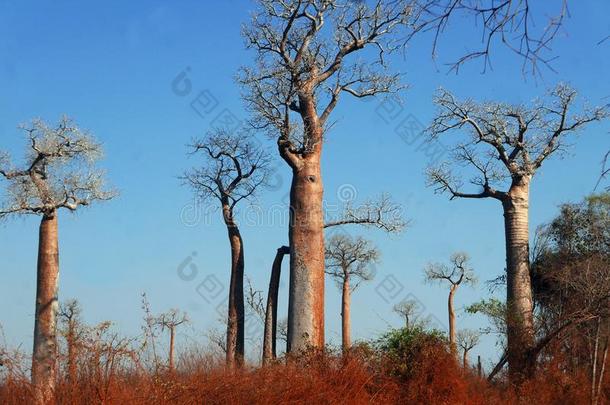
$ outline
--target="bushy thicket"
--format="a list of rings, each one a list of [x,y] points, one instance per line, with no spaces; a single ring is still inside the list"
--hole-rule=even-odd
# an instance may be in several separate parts
[[[231,371],[224,368],[221,358],[201,349],[192,348],[182,353],[175,371],[143,365],[132,353],[96,353],[93,346],[84,347],[79,354],[85,361],[78,369],[78,378],[71,382],[64,373],[60,373],[57,395],[60,404],[265,404],[298,403],[403,404],[509,404],[527,401],[538,404],[573,403],[588,403],[586,375],[578,373],[569,376],[562,373],[550,362],[539,374],[540,378],[525,383],[518,392],[505,386],[501,378],[493,385],[469,370],[463,369],[450,353],[445,336],[437,331],[428,331],[418,327],[391,330],[374,341],[357,344],[347,353],[328,348],[323,351],[311,351],[279,359],[273,364],[265,368],[251,366],[239,371]],[[0,404],[31,404],[31,388],[24,368],[17,367],[26,359],[17,357],[17,353],[3,352],[2,383],[0,387]],[[58,358],[60,371],[66,368],[65,359]]]

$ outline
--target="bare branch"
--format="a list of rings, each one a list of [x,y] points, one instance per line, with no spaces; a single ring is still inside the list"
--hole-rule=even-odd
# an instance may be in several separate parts
[[[192,169],[186,172],[182,177],[186,184],[190,185],[202,200],[206,200],[211,197],[215,198],[232,209],[239,201],[254,197],[257,191],[266,186],[270,172],[270,156],[266,151],[259,148],[253,143],[238,134],[231,134],[223,130],[214,130],[202,139],[193,141],[190,147],[193,154],[197,154],[203,158],[203,165],[199,168]]]
[[[354,208],[348,203],[340,219],[332,220],[324,224],[324,228],[353,224],[356,225],[361,225],[374,227],[390,233],[400,233],[407,224],[403,217],[401,206],[391,201],[390,197],[386,194],[382,194],[378,200],[370,200],[359,206]]]
[[[368,241],[360,237],[356,238],[341,234],[332,236],[327,242],[326,247],[326,274],[331,275],[340,285],[348,281],[352,292],[359,286],[362,281],[370,281],[374,275],[370,268],[371,264],[378,262],[380,255],[379,251]]]
[[[469,256],[463,252],[459,252],[451,255],[450,260],[451,264],[447,265],[443,263],[429,263],[425,269],[425,277],[427,282],[440,282],[447,281],[453,286],[458,286],[462,284],[469,285],[476,284],[477,280],[473,270],[469,264]]]
[[[534,22],[534,14],[529,0],[476,1],[460,0],[432,0],[426,2],[422,2],[416,27],[413,32],[432,32],[434,36],[432,47],[432,55],[436,57],[441,37],[449,25],[450,21],[458,15],[465,15],[473,17],[477,26],[481,26],[481,47],[465,53],[455,61],[449,64],[451,70],[457,73],[464,63],[483,58],[483,71],[492,66],[491,61],[491,53],[496,43],[505,47],[523,59],[522,70],[525,74],[528,70],[534,75],[539,74],[542,66],[552,69],[551,62],[555,59],[551,53],[551,44],[557,36],[568,13],[567,0],[562,0],[560,9],[553,15],[547,17],[546,24],[538,28]]]
[[[7,198],[0,210],[0,217],[16,214],[47,214],[61,208],[65,208],[75,212],[80,206],[87,206],[96,201],[110,200],[117,195],[117,191],[105,189],[104,182],[104,172],[95,168],[94,164],[102,155],[102,148],[87,132],[82,130],[69,118],[63,116],[55,127],[50,126],[42,120],[36,119],[29,124],[20,126],[28,141],[28,146],[24,168],[18,169],[13,168],[7,153],[0,153],[0,178],[7,182]]]
[[[559,84],[543,98],[534,101],[531,106],[511,105],[493,102],[477,103],[470,100],[459,101],[450,93],[441,89],[435,99],[438,109],[436,116],[427,131],[431,139],[446,135],[450,132],[458,132],[465,135],[453,148],[453,161],[476,174],[469,182],[482,190],[472,193],[460,191],[462,184],[451,170],[450,164],[446,162],[437,167],[428,169],[428,184],[440,192],[448,192],[452,198],[484,198],[491,197],[504,201],[514,185],[529,181],[547,157],[565,148],[564,139],[567,135],[576,132],[587,124],[607,118],[609,114],[606,106],[590,109],[584,108],[579,112],[573,112],[576,92],[565,84]],[[504,187],[504,191],[497,190]]]

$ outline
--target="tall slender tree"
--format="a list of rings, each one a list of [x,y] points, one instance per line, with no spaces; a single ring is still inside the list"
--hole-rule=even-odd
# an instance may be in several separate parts
[[[426,266],[425,271],[425,277],[428,282],[448,282],[450,287],[448,298],[449,340],[452,353],[457,357],[457,349],[454,302],[455,293],[461,285],[475,284],[476,278],[472,269],[469,264],[469,256],[465,253],[454,253],[450,259],[451,264],[449,266],[443,263],[431,263]]]
[[[4,203],[0,206],[0,218],[15,215],[33,214],[41,216],[39,236],[34,336],[31,374],[37,403],[53,402],[56,377],[56,353],[57,349],[56,328],[58,309],[59,254],[58,233],[58,213],[63,208],[73,212],[96,201],[112,199],[117,193],[104,189],[103,172],[94,167],[94,163],[101,157],[102,149],[89,133],[80,129],[70,118],[62,117],[57,125],[52,126],[39,119],[20,127],[27,139],[27,149],[22,167],[18,168],[12,166],[8,153],[0,153],[0,179],[4,179],[7,184]]]
[[[324,226],[325,230],[348,225],[357,225],[382,230],[388,233],[400,233],[406,225],[402,212],[402,207],[391,200],[389,195],[383,194],[377,199],[370,199],[355,207],[351,201],[347,203],[338,217],[328,218]],[[281,273],[281,264],[283,256],[290,253],[290,247],[284,246],[277,250],[271,273],[265,319],[265,330],[263,346],[263,364],[267,364],[269,360],[276,357],[277,304],[279,284]]]
[[[404,328],[408,329],[412,328],[416,324],[419,307],[418,302],[414,299],[408,299],[400,302],[394,305],[392,310],[397,314],[404,319],[405,323]]]
[[[328,240],[326,248],[326,273],[336,281],[342,292],[341,314],[342,322],[342,348],[344,352],[351,347],[351,295],[360,285],[364,281],[370,281],[374,275],[371,269],[371,264],[378,262],[380,254],[378,250],[373,246],[371,242],[360,237],[354,238],[344,234],[338,234],[333,236]]]
[[[276,139],[280,155],[292,170],[289,235],[290,257],[290,288],[288,330],[288,350],[300,350],[308,346],[321,347],[324,343],[324,217],[322,206],[323,186],[320,166],[324,136],[331,115],[342,95],[347,94],[362,98],[398,90],[398,76],[386,71],[383,56],[399,48],[402,42],[396,36],[411,19],[412,9],[402,1],[381,1],[371,8],[364,3],[322,0],[293,1],[259,0],[260,6],[244,32],[249,47],[257,53],[256,66],[242,70],[241,81],[246,89],[244,97],[253,113],[253,126],[266,130]],[[377,50],[372,59],[358,61],[350,56],[365,49]]]
[[[343,0],[258,0],[258,8],[243,32],[248,47],[256,53],[255,66],[243,69],[240,79],[245,88],[244,98],[253,115],[252,123],[255,128],[267,131],[277,142],[279,154],[292,170],[289,235],[290,255],[290,287],[288,329],[288,349],[300,350],[308,346],[320,347],[324,346],[324,243],[322,198],[323,188],[321,162],[323,143],[333,112],[344,94],[364,98],[400,90],[399,75],[389,71],[386,64],[387,56],[403,48],[416,33],[431,31],[435,33],[432,48],[435,55],[438,40],[454,13],[466,13],[480,20],[486,38],[484,50],[467,53],[452,65],[457,68],[467,61],[484,56],[487,64],[491,45],[497,41],[515,51],[535,68],[538,62],[546,62],[544,54],[562,21],[564,8],[558,18],[550,19],[550,27],[538,34],[532,25],[532,15],[528,2],[509,1],[498,4],[492,0],[477,5],[465,0],[378,0],[371,2]],[[520,47],[511,37],[520,37]]]
[[[58,315],[61,326],[60,333],[65,338],[67,353],[66,370],[67,380],[71,388],[74,387],[77,381],[77,364],[80,352],[83,345],[83,338],[85,334],[85,328],[81,319],[81,310],[79,302],[73,299],[67,301],[60,305]]]
[[[506,253],[508,324],[507,328],[509,373],[512,381],[516,383],[534,372],[535,360],[531,354],[534,347],[534,331],[533,308],[529,260],[529,195],[532,178],[547,158],[564,150],[567,137],[592,122],[601,120],[609,116],[606,107],[575,109],[576,92],[566,85],[560,84],[545,97],[534,101],[530,106],[505,104],[496,102],[476,103],[470,100],[459,101],[449,92],[441,90],[434,100],[439,110],[428,132],[434,139],[452,132],[464,133],[466,137],[456,142],[453,148],[453,161],[476,173],[470,182],[480,189],[471,193],[463,191],[461,177],[453,173],[449,162],[428,170],[429,183],[440,192],[448,192],[452,198],[468,198],[473,199],[492,198],[501,202],[504,213]]]
[[[281,246],[277,251],[272,265],[265,314],[265,318],[263,344],[263,353],[262,362],[264,366],[272,360],[276,358],[277,352],[276,348],[277,344],[277,316],[278,300],[282,261],[284,256],[290,252],[289,246]]]
[[[231,262],[227,328],[226,360],[229,367],[242,366],[244,359],[244,322],[245,318],[244,297],[244,250],[242,237],[235,216],[235,208],[240,201],[252,198],[267,182],[270,171],[270,159],[268,154],[248,139],[221,129],[211,131],[204,139],[195,141],[191,146],[192,152],[201,156],[204,160],[203,166],[187,171],[183,178],[195,191],[201,200],[216,199],[220,204],[223,219],[227,229],[231,252]]]
[[[468,353],[479,343],[480,337],[480,333],[472,330],[465,329],[457,332],[456,337],[457,346],[458,345],[462,351],[462,364],[464,369],[468,369]]]
[[[175,370],[174,362],[175,340],[175,332],[178,327],[189,322],[187,314],[176,309],[170,309],[169,311],[162,313],[155,318],[154,323],[162,330],[160,331],[168,330],[170,339],[169,341],[168,360],[168,368],[171,373]]]

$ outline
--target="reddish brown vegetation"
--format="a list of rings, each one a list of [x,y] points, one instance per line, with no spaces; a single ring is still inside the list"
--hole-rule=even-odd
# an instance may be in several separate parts
[[[424,345],[408,355],[408,360],[414,366],[408,366],[396,358],[380,356],[367,348],[357,348],[343,356],[326,352],[307,354],[261,368],[253,368],[240,371],[228,371],[222,364],[221,359],[194,353],[182,357],[176,373],[151,373],[140,371],[127,361],[106,371],[108,364],[100,361],[98,369],[90,365],[79,370],[79,380],[72,385],[61,373],[57,391],[59,403],[64,404],[102,403],[107,404],[195,404],[199,403],[218,404],[322,403],[379,404],[412,403],[441,404],[508,404],[529,402],[539,404],[576,403],[589,403],[586,374],[565,375],[552,364],[546,365],[542,377],[528,381],[516,393],[501,384],[493,385],[477,377],[475,373],[461,368],[446,347]],[[11,373],[7,373],[0,388],[0,404],[31,404],[32,390],[26,375],[13,369]],[[604,387],[606,398],[610,393],[610,381],[606,379]]]

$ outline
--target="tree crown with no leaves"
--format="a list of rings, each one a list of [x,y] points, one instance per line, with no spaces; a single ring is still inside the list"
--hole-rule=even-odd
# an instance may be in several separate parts
[[[373,246],[371,242],[360,237],[354,238],[344,234],[333,235],[327,242],[325,255],[326,257],[326,273],[330,275],[340,283],[349,278],[353,282],[350,286],[353,292],[361,282],[371,280],[374,275],[370,268],[371,264],[379,261],[379,251]]]
[[[0,207],[0,217],[12,214],[51,214],[62,207],[75,212],[80,206],[88,206],[94,201],[111,199],[116,195],[115,191],[105,189],[102,171],[95,168],[95,163],[102,155],[102,148],[87,131],[81,130],[69,117],[62,117],[56,126],[52,126],[39,119],[35,119],[29,124],[20,126],[27,140],[27,149],[24,161],[21,167],[14,166],[7,152],[0,152],[0,178],[8,182],[4,202]]]
[[[222,130],[212,130],[202,139],[194,141],[191,146],[193,154],[198,153],[203,159],[203,164],[199,167],[186,172],[183,178],[198,194],[201,199],[205,200],[211,197],[216,198],[222,202],[226,202],[233,208],[239,201],[253,197],[259,188],[266,186],[270,172],[270,156],[266,151],[257,146],[254,142],[239,135]]]
[[[553,154],[564,151],[566,147],[567,136],[576,132],[593,121],[599,121],[608,117],[607,107],[585,108],[575,108],[576,91],[564,84],[560,84],[545,97],[534,101],[531,105],[513,105],[496,102],[477,103],[471,100],[460,101],[448,91],[440,90],[435,99],[438,109],[436,116],[428,130],[430,138],[436,138],[457,130],[465,136],[455,142],[451,150],[454,163],[471,170],[474,174],[470,180],[471,184],[478,187],[479,191],[471,193],[462,191],[462,176],[454,174],[451,163],[447,162],[428,170],[428,182],[440,192],[448,192],[452,197],[475,198],[491,197],[502,200],[509,198],[509,191],[512,185],[531,178],[546,159]]]
[[[463,350],[467,352],[474,348],[479,342],[480,338],[480,332],[468,329],[458,330],[456,337],[458,346]]]
[[[425,269],[425,279],[429,282],[448,282],[453,286],[458,286],[462,284],[469,285],[475,284],[477,280],[473,270],[469,263],[469,256],[465,253],[459,252],[451,255],[449,265],[442,263],[429,263]]]
[[[398,75],[386,72],[384,56],[405,44],[399,33],[404,32],[412,18],[414,11],[410,1],[379,1],[370,6],[363,2],[331,0],[306,0],[300,1],[259,0],[259,6],[249,25],[245,26],[243,32],[248,47],[256,52],[255,66],[242,69],[240,80],[245,89],[244,96],[246,103],[253,114],[252,126],[267,131],[272,137],[277,138],[282,156],[291,164],[297,164],[298,160],[319,147],[322,139],[306,130],[315,126],[324,127],[342,94],[346,93],[356,97],[368,97],[397,90],[399,86]],[[352,55],[366,48],[373,50],[377,55],[367,61],[357,59]],[[291,116],[296,113],[302,117],[296,120]]]

